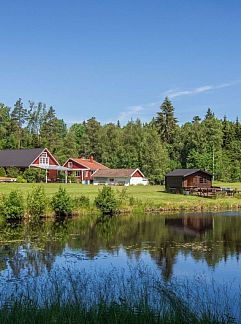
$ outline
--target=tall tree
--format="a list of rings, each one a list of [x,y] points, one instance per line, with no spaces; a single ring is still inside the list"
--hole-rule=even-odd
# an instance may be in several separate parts
[[[177,119],[174,115],[174,108],[171,102],[168,97],[166,97],[160,108],[161,111],[157,113],[156,122],[157,128],[160,135],[161,140],[169,144],[173,144],[175,140],[175,138],[177,131],[178,126],[177,123]]]
[[[18,140],[17,143],[17,148],[21,148],[21,144],[23,132],[23,126],[26,122],[27,118],[27,110],[24,106],[21,98],[19,98],[16,102],[14,106],[14,108],[11,114],[12,129],[13,131],[16,135]]]
[[[46,112],[46,105],[41,102],[37,103],[36,105],[33,101],[29,101],[29,107],[27,120],[28,122],[27,127],[32,138],[32,145],[35,147],[40,147],[41,143],[41,131],[43,124],[45,120]]]

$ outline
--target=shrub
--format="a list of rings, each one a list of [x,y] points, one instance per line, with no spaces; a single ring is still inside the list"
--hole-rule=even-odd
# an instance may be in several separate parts
[[[20,173],[19,169],[18,169],[14,167],[10,167],[6,169],[6,172],[7,176],[13,178],[17,178],[17,177]]]
[[[24,180],[25,178],[27,182],[30,183],[42,182],[45,181],[45,171],[40,169],[29,168],[25,170],[23,174]]]
[[[101,191],[100,189],[98,195],[95,199],[95,204],[98,209],[105,215],[111,215],[115,214],[118,210],[119,204],[118,200],[112,188],[108,186],[104,186]]]
[[[0,167],[0,175],[1,177],[5,177],[6,176],[6,172],[4,168],[2,167]]]
[[[90,206],[90,202],[89,198],[83,195],[79,196],[81,197],[75,197],[73,200],[74,206],[77,208],[89,207]]]
[[[38,218],[45,215],[47,206],[46,202],[47,200],[47,198],[43,187],[39,186],[38,187],[34,187],[32,191],[28,194],[27,199],[27,210],[29,215],[34,217],[37,218]]]
[[[76,176],[75,178],[74,174],[72,174],[68,176],[68,182],[71,183],[76,183],[77,181]]]
[[[17,182],[20,183],[25,183],[28,181],[22,177],[24,176],[19,175],[18,177],[17,175]]]
[[[11,191],[9,195],[7,196],[3,196],[2,206],[1,211],[2,215],[7,219],[22,219],[24,215],[24,207],[23,198],[21,194],[17,191]]]
[[[56,216],[64,216],[71,215],[72,213],[73,207],[73,203],[71,198],[64,188],[60,186],[58,190],[54,195],[51,201],[51,205],[54,212]]]

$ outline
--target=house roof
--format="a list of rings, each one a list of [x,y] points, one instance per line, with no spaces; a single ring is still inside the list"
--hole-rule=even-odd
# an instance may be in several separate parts
[[[92,176],[94,178],[103,178],[107,177],[114,178],[118,177],[122,178],[123,177],[128,178],[132,176],[135,171],[139,171],[142,175],[144,178],[144,176],[139,169],[105,169],[101,170],[97,170]]]
[[[33,161],[46,149],[42,148],[35,148],[33,149],[14,149],[0,150],[0,167],[26,167],[30,166]]]
[[[177,169],[165,175],[168,176],[176,176],[185,177],[198,172],[202,172],[211,176],[212,176],[212,174],[204,170],[200,169]]]
[[[72,160],[79,164],[80,164],[93,171],[95,171],[99,169],[109,169],[109,168],[102,164],[93,160],[93,162],[89,160],[91,159],[82,158],[71,158],[68,160]]]

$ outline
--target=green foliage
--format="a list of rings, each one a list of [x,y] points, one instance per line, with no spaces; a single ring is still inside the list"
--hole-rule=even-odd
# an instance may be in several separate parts
[[[73,208],[73,202],[71,198],[67,192],[66,189],[60,186],[58,191],[54,194],[51,201],[51,205],[54,212],[56,216],[67,216],[72,214]]]
[[[28,181],[25,179],[24,178],[22,175],[18,175],[20,176],[17,176],[17,182],[20,183],[25,183]]]
[[[29,183],[44,182],[45,180],[45,171],[40,169],[28,168],[23,172],[23,178]]]
[[[45,215],[46,214],[47,204],[47,199],[44,188],[40,186],[36,186],[38,187],[34,187],[30,193],[28,193],[27,200],[27,209],[28,215],[29,215],[35,218],[38,218]]]
[[[10,167],[6,169],[6,173],[8,177],[14,178],[18,178],[17,177],[20,173],[20,172],[17,168],[13,167]]]
[[[73,199],[73,203],[75,208],[88,208],[90,205],[90,199],[87,197],[83,195],[79,196],[81,197],[76,197]]]
[[[6,176],[6,172],[4,168],[2,167],[0,167],[0,177],[5,177]]]
[[[166,172],[175,168],[185,168],[189,167],[206,169],[215,173],[215,179],[229,181],[239,181],[241,177],[241,124],[238,118],[234,121],[229,120],[225,115],[223,119],[218,119],[209,107],[206,114],[203,118],[197,116],[180,126],[175,115],[175,109],[169,98],[165,98],[156,117],[144,124],[139,119],[129,121],[121,126],[119,122],[102,125],[93,117],[81,123],[75,123],[68,129],[64,121],[58,118],[54,108],[48,107],[42,102],[35,103],[30,100],[28,108],[19,98],[12,108],[0,103],[0,149],[28,148],[39,147],[48,147],[53,154],[62,163],[70,157],[77,157],[84,154],[87,158],[93,153],[96,160],[112,168],[140,168],[152,185],[162,183]],[[23,177],[29,182],[39,182],[44,181],[45,175],[39,170],[30,169],[23,172]],[[6,173],[9,177],[16,177],[22,173],[14,168],[9,168]],[[70,182],[75,182],[73,177]]]
[[[71,183],[76,183],[77,181],[75,176],[72,172],[68,177],[68,182]],[[65,176],[64,177],[65,179]]]
[[[114,191],[111,187],[107,186],[104,186],[99,192],[96,198],[95,199],[95,203],[96,207],[100,210],[103,215],[113,215],[116,213],[117,213],[119,205],[118,200]]]
[[[6,219],[22,219],[24,216],[24,207],[23,198],[22,194],[17,191],[11,191],[9,195],[7,196],[3,196],[2,200],[1,213],[4,217]]]

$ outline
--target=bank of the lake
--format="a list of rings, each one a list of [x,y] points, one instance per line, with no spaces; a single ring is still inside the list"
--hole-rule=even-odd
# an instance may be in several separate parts
[[[129,187],[116,187],[112,188],[119,194],[124,192],[124,199],[122,199],[121,212],[124,213],[142,211],[149,212],[172,211],[206,211],[229,210],[237,210],[241,208],[241,199],[240,194],[236,197],[210,198],[206,198],[188,195],[172,194],[166,193],[163,186],[131,186]],[[72,198],[84,196],[88,198],[90,203],[88,207],[84,206],[80,208],[75,208],[74,213],[77,215],[91,212],[92,213],[98,213],[94,205],[94,200],[100,190],[101,186],[74,184],[61,184]],[[8,194],[13,190],[17,190],[23,194],[24,199],[25,199],[34,186],[43,186],[47,196],[50,199],[57,191],[60,185],[56,183],[42,184],[14,183],[0,183],[0,194]],[[214,183],[218,186],[241,189],[241,183],[220,183]],[[49,209],[46,216],[51,216],[53,215]]]

